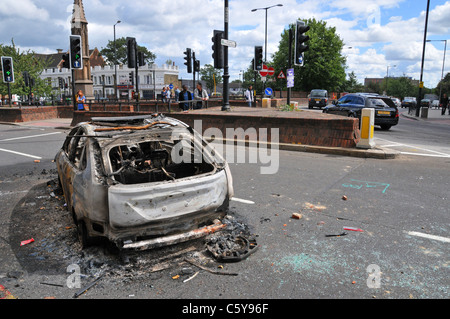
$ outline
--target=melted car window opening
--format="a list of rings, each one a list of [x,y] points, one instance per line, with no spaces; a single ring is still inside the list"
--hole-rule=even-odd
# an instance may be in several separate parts
[[[179,146],[178,144],[186,140],[179,140],[172,143],[155,141],[150,141],[132,144],[116,146],[109,151],[109,158],[111,165],[112,172],[107,176],[112,178],[116,181],[123,184],[132,184],[168,181],[189,177],[214,171],[214,166],[196,158],[192,143],[190,148],[183,147],[182,150],[190,149],[192,154],[177,154],[179,155],[191,158],[189,162],[182,162],[174,161],[171,156],[173,148]]]

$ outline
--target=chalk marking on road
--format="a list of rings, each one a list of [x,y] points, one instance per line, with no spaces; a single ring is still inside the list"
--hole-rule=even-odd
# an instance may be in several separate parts
[[[19,152],[14,151],[1,148],[0,147],[0,151],[8,152],[14,154],[23,156],[32,158],[37,159],[42,159],[42,157],[32,155]]]
[[[11,138],[0,140],[0,142],[3,142],[17,140],[30,138],[46,136],[58,134],[61,134],[61,132],[54,132],[52,133],[40,134],[36,135],[28,136],[19,137]]]
[[[249,200],[237,198],[235,197],[234,197],[230,199],[233,201],[239,202],[243,203],[248,204],[255,204],[255,202]]]
[[[449,243],[450,243],[450,238],[449,238],[438,236],[426,234],[424,233],[416,232],[410,231],[412,232],[407,232],[408,235],[420,237],[430,239],[444,242]]]

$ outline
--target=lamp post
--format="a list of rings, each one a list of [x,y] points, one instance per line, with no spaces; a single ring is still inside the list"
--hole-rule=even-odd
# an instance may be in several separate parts
[[[279,4],[275,5],[263,8],[256,8],[251,10],[251,12],[254,12],[258,10],[265,10],[265,61],[263,62],[267,62],[267,13],[268,9],[275,7],[281,7],[284,5],[282,4]]]
[[[117,99],[119,99],[118,94],[117,85],[118,81],[117,76],[117,56],[116,37],[116,25],[122,22],[119,19],[113,27],[114,31],[114,58],[115,76],[114,84],[115,86],[115,95]]]
[[[443,61],[441,77],[441,83],[443,79],[444,74],[445,60],[446,54],[447,40],[427,40],[426,42],[436,41],[440,41],[445,42],[444,50]],[[441,84],[440,86],[439,101],[441,101],[442,87],[442,83]]]

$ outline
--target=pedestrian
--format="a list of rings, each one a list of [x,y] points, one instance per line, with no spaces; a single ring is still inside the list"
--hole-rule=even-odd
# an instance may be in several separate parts
[[[179,95],[181,91],[179,90],[178,86],[176,86],[175,91],[175,98],[177,103],[179,100]]]
[[[197,101],[194,108],[196,109],[200,109],[204,106],[203,105],[209,98],[207,93],[206,90],[202,89],[202,85],[199,81],[199,83],[197,83],[197,87],[194,92],[194,99],[197,100]]]
[[[250,108],[252,105],[254,101],[254,92],[251,84],[246,91],[245,93],[245,97],[247,102]]]
[[[166,87],[163,87],[161,93],[161,98],[163,103],[166,103]]]
[[[85,110],[84,104],[86,101],[86,99],[81,89],[77,93],[76,99],[78,107],[78,110]]]
[[[166,92],[166,102],[170,102],[171,96],[171,89],[170,91],[169,87],[167,87]]]
[[[179,97],[179,101],[187,101],[192,100],[192,93],[189,91],[188,90],[186,85],[183,85],[182,88],[183,90],[180,92]],[[189,103],[179,103],[179,107],[185,112],[187,112],[189,109]]]
[[[448,106],[448,99],[447,94],[444,93],[442,97],[441,96],[440,105],[442,108],[441,115],[445,115],[445,112]],[[449,110],[449,115],[450,113],[450,108]]]

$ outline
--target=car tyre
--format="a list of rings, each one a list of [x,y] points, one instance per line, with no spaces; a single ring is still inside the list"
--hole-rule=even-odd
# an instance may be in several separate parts
[[[392,126],[393,125],[384,124],[379,126],[382,128],[380,129],[385,130],[389,130]]]
[[[85,222],[83,221],[79,221],[77,224],[77,230],[78,238],[82,247],[82,249],[84,249],[92,245],[92,238],[88,236],[87,228]]]

